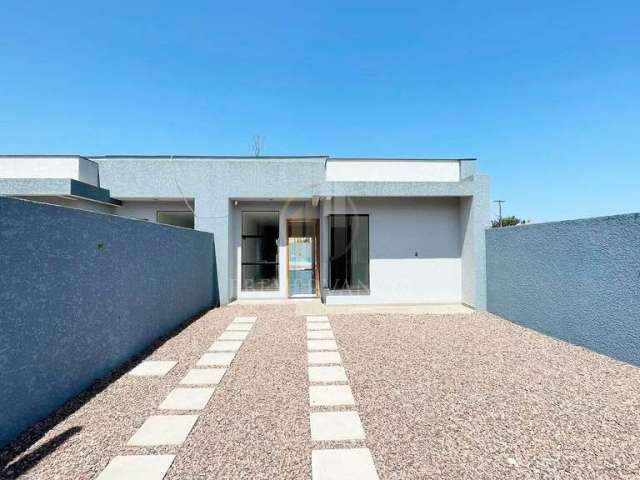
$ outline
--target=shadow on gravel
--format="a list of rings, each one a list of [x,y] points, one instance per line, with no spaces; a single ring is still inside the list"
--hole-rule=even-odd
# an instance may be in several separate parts
[[[84,391],[20,434],[17,438],[0,450],[0,479],[13,479],[26,472],[51,453],[69,438],[80,431],[82,427],[73,427],[54,437],[7,468],[10,463],[21,455],[42,438],[53,428],[74,413],[95,396],[100,393],[170,339],[176,336],[193,323],[202,317],[210,310],[206,310],[199,313],[184,322],[174,330],[156,340],[149,346],[106,376],[98,380]],[[22,471],[7,476],[6,470],[17,472],[18,468],[16,465],[22,465]]]
[[[55,451],[56,449],[83,428],[76,426],[70,428],[54,437],[23,457],[18,461],[10,465],[0,472],[0,479],[5,480],[12,480],[18,478],[36,465],[47,456]]]

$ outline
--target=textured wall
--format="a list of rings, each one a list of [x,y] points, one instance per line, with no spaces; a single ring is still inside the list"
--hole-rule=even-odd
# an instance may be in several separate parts
[[[486,234],[487,252],[488,310],[519,324],[630,363],[640,365],[640,213],[616,216],[487,230]]]
[[[216,241],[216,298],[225,305],[234,294],[230,284],[235,274],[232,232],[231,228],[232,202],[238,199],[267,201],[271,200],[308,199],[315,195],[322,197],[474,197],[469,207],[468,243],[463,260],[463,268],[467,273],[465,279],[469,293],[464,301],[482,311],[486,306],[484,229],[488,226],[490,209],[488,177],[475,174],[475,161],[465,160],[460,161],[460,176],[465,180],[458,182],[325,182],[325,156],[292,158],[264,157],[257,158],[169,157],[133,157],[92,157],[99,164],[101,185],[110,190],[113,197],[121,199],[179,199],[183,196],[195,199],[195,229],[214,233]],[[326,269],[326,255],[323,249],[321,271],[323,276]],[[323,224],[321,234],[326,235]]]
[[[212,234],[10,198],[0,199],[0,445],[75,395],[193,315],[211,306],[215,273],[213,238]]]

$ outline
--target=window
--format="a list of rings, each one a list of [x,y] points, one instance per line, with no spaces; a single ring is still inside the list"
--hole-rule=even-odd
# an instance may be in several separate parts
[[[278,273],[278,266],[279,212],[242,212],[242,231],[241,262],[242,266],[241,279],[242,290],[279,290]]]
[[[192,212],[176,211],[157,211],[157,223],[178,226],[180,227],[194,229],[194,216]]]
[[[369,290],[369,215],[329,215],[330,251],[329,266],[330,290]]]

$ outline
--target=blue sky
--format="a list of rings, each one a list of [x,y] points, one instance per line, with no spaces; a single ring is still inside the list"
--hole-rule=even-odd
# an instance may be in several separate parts
[[[492,198],[506,199],[505,213],[541,221],[640,211],[640,3],[636,1],[434,2],[210,2],[121,2],[3,1],[0,40],[0,153],[155,154],[250,154],[253,134],[265,137],[264,155],[328,154],[334,156],[478,157],[481,172],[492,176]]]

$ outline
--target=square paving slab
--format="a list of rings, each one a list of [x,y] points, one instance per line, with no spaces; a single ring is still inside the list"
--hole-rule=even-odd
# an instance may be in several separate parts
[[[221,381],[227,369],[225,368],[196,368],[189,370],[184,378],[180,382],[181,384],[190,385],[216,385]]]
[[[96,480],[162,480],[173,461],[175,457],[174,455],[132,455],[128,456],[117,456],[112,459]]]
[[[253,327],[253,324],[247,323],[236,323],[238,324],[231,323],[231,324],[227,326],[226,331],[235,331],[246,332],[250,331]]]
[[[164,361],[148,360],[142,362],[129,372],[129,375],[136,376],[163,376],[169,372],[177,363],[176,361]]]
[[[238,316],[240,317],[235,317],[232,323],[254,323],[258,317],[254,316]]]
[[[308,351],[337,351],[337,345],[335,340],[307,340]]]
[[[310,406],[340,406],[344,405],[349,406],[355,405],[355,401],[350,386],[346,385],[324,385],[322,386],[310,386],[309,390]]]
[[[149,417],[135,434],[131,438],[126,445],[132,446],[181,445],[184,441],[193,427],[198,418],[198,415],[155,415]]]
[[[209,349],[210,351],[221,352],[236,352],[239,350],[243,343],[242,341],[215,341]]]
[[[215,388],[180,388],[178,387],[171,391],[167,396],[164,401],[157,407],[162,410],[200,410],[204,408],[214,392]]]
[[[308,369],[309,381],[313,383],[323,383],[344,382],[348,381],[344,367],[340,366],[310,366]]]
[[[310,339],[334,339],[334,335],[332,331],[328,330],[330,331],[308,331],[307,334],[307,338]]]
[[[243,332],[225,331],[220,335],[219,340],[244,340],[247,336],[249,332]]]
[[[209,352],[203,354],[201,358],[197,361],[196,366],[229,366],[232,362],[235,356],[235,352]]]
[[[365,440],[365,433],[360,420],[358,413],[354,411],[340,412],[312,412],[310,416],[311,436],[313,441],[332,441],[355,440]]]
[[[371,453],[368,448],[355,448],[353,449],[322,449],[312,451],[312,480],[379,480]]]
[[[307,323],[320,322],[328,322],[329,320],[327,316],[306,316],[306,319]]]
[[[320,322],[316,323],[308,323],[307,326],[307,330],[310,331],[322,331],[331,330],[331,326],[330,323],[326,322]]]
[[[308,361],[309,365],[337,364],[341,364],[342,362],[339,352],[308,352]]]

